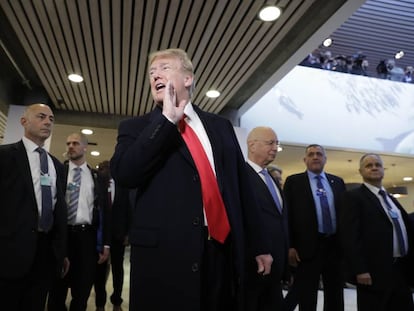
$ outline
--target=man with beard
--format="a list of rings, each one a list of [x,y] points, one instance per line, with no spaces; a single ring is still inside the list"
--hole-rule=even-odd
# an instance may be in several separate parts
[[[69,160],[66,164],[67,183],[66,190],[66,199],[68,211],[68,256],[71,266],[68,274],[64,279],[56,281],[49,298],[49,311],[57,311],[66,310],[65,303],[68,289],[70,286],[72,299],[70,305],[70,311],[85,311],[92,286],[94,282],[96,267],[96,263],[100,264],[105,262],[109,255],[109,248],[110,232],[108,232],[109,210],[107,191],[107,180],[86,163],[86,154],[88,142],[86,136],[80,133],[74,133],[69,135],[66,141],[67,156]],[[102,237],[104,247],[98,252],[98,227],[103,227]]]

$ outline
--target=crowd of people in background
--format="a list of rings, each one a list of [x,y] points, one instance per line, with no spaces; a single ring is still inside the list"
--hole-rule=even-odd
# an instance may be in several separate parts
[[[383,79],[408,83],[414,83],[413,74],[414,70],[413,66],[406,66],[405,68],[399,67],[395,60],[396,59],[384,59],[380,60],[375,69],[376,75],[372,75],[368,69],[369,65],[369,62],[366,56],[362,52],[358,52],[352,55],[353,56],[339,55],[333,56],[330,50],[325,51],[315,50],[306,57],[299,65],[333,71],[354,74],[356,75],[371,76]]]

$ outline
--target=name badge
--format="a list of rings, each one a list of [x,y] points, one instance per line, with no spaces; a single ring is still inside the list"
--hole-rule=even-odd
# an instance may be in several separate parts
[[[397,213],[395,211],[391,210],[389,212],[390,217],[394,219],[398,219],[399,218]]]
[[[40,178],[40,182],[41,186],[51,186],[51,179],[49,175],[41,175]]]

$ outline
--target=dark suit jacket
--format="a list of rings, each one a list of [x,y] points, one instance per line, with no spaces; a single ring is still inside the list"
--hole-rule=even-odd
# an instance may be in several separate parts
[[[373,281],[373,288],[383,289],[390,286],[391,275],[393,267],[393,226],[382,206],[379,199],[363,184],[359,188],[348,191],[343,195],[343,207],[341,211],[340,224],[340,235],[347,263],[347,270],[353,278],[349,281],[355,282],[355,278],[357,274],[368,272],[370,273]],[[409,274],[409,265],[412,266],[413,242],[411,225],[407,214],[397,200],[392,197],[390,197],[401,212],[406,227],[409,240],[409,255],[404,259],[402,263],[407,269],[405,275]],[[408,266],[408,261],[411,261]]]
[[[101,245],[111,245],[111,213],[109,204],[108,187],[108,180],[97,171],[98,170],[92,169],[88,164],[88,167],[92,175],[93,180],[94,184],[94,206],[92,224],[97,230],[101,230],[102,238]],[[65,162],[65,194],[66,192],[66,186],[67,182],[69,165],[68,162]]]
[[[38,210],[28,158],[23,142],[19,142],[0,146],[0,243],[2,251],[0,258],[0,278],[20,278],[27,274],[31,267],[35,256],[38,236]],[[60,275],[63,259],[66,254],[66,237],[67,211],[63,193],[63,166],[57,159],[50,155],[53,160],[57,175],[57,201],[54,207],[54,223],[50,233],[53,237],[53,247],[58,265],[57,271]]]
[[[123,241],[128,234],[129,229],[131,220],[131,205],[129,189],[124,188],[119,186],[115,183],[115,193],[114,200],[112,204],[111,214],[112,218],[111,225],[112,223],[112,238],[119,241]]]
[[[176,126],[163,116],[160,108],[156,107],[152,112],[144,116],[124,121],[120,124],[117,147],[110,164],[112,176],[122,187],[137,188],[132,224],[129,237],[132,248],[131,267],[132,271],[131,280],[135,299],[141,310],[163,310],[167,307],[176,310],[200,311],[200,290],[201,280],[200,265],[204,248],[203,229],[203,207],[200,182],[197,170],[189,152]],[[203,123],[212,146],[218,185],[222,195],[231,228],[230,238],[232,242],[234,272],[242,283],[244,279],[245,239],[246,235],[255,242],[255,255],[269,253],[257,217],[256,207],[246,173],[246,165],[231,123],[215,115],[204,112],[193,106]]]
[[[266,234],[269,238],[271,248],[271,254],[274,260],[272,266],[271,274],[275,281],[278,282],[287,275],[288,267],[287,263],[288,245],[288,211],[282,190],[275,180],[275,184],[277,185],[282,196],[282,201],[285,203],[281,214],[274,201],[272,196],[263,180],[251,166],[247,163],[248,169],[248,174],[257,199],[262,223],[260,224],[264,229]],[[254,256],[250,256],[250,263],[248,272],[253,282],[263,280],[263,276],[257,275],[257,266],[255,263]]]
[[[318,226],[315,202],[312,193],[307,172],[288,176],[284,185],[284,192],[289,211],[290,247],[295,248],[298,252],[301,259],[312,259],[317,251],[319,243],[318,234]],[[345,185],[343,180],[337,176],[325,173],[328,179],[333,192],[337,219],[338,220],[341,193],[345,191]]]

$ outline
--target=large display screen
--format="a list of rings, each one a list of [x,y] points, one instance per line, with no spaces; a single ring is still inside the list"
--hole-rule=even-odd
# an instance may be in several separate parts
[[[278,133],[278,137],[283,143],[304,144],[318,143],[327,147],[368,151],[405,154],[414,154],[414,84],[398,82],[305,67],[297,66],[264,96],[240,117],[240,126],[248,131],[257,126],[270,126]]]

